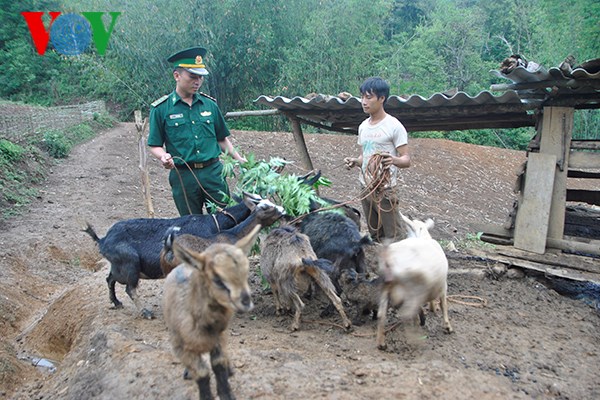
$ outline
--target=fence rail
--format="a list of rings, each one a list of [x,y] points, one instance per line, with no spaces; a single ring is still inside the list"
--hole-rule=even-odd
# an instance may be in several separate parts
[[[106,113],[106,106],[104,101],[100,100],[78,105],[74,105],[53,107],[46,107],[11,104],[0,104],[0,137],[17,143],[22,142],[31,137],[42,134],[44,130],[59,129],[64,129],[84,122],[93,119],[94,114]]]

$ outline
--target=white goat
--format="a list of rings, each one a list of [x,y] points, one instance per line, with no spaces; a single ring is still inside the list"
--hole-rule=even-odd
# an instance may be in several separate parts
[[[444,326],[447,333],[453,332],[448,318],[447,301],[447,282],[448,262],[445,254],[438,242],[431,237],[429,231],[433,226],[433,220],[429,219],[424,222],[410,219],[401,214],[407,228],[407,238],[384,246],[379,256],[380,273],[384,281],[379,304],[378,313],[377,345],[379,349],[385,349],[385,328],[388,306],[398,307],[401,318],[415,317],[422,313],[422,305],[428,302],[432,305],[434,300],[439,299],[444,321]]]
[[[164,318],[169,331],[170,341],[175,354],[186,368],[188,376],[195,380],[198,386],[201,400],[213,399],[210,388],[210,369],[201,356],[206,353],[210,353],[210,363],[216,379],[218,396],[221,400],[234,399],[228,380],[232,370],[226,351],[226,330],[234,312],[249,312],[253,307],[250,288],[248,283],[249,263],[247,256],[261,228],[258,224],[250,233],[234,244],[216,243],[199,253],[179,245],[177,237],[173,240],[173,252],[182,263],[168,274],[165,283],[163,305]]]

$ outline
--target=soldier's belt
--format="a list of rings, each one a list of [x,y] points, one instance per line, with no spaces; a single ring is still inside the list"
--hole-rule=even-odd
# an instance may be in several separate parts
[[[209,166],[215,163],[220,159],[218,158],[213,158],[200,163],[190,163],[181,165],[177,165],[175,166],[179,169],[188,169],[188,167],[194,169],[201,169]]]

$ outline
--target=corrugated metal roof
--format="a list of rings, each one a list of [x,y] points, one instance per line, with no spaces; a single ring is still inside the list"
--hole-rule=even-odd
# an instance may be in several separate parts
[[[537,68],[531,69],[521,66],[519,66],[507,74],[502,73],[498,70],[489,71],[494,75],[511,80],[515,83],[526,83],[557,80],[579,80],[582,85],[584,80],[600,80],[600,58],[584,62],[580,65],[573,67],[569,64],[564,62],[558,67],[554,67],[547,69],[543,66],[536,64]]]
[[[572,69],[564,63],[558,68],[547,69],[540,67],[531,71],[519,66],[506,75],[496,71],[490,71],[495,76],[511,80],[512,84],[500,85],[493,85],[492,89],[505,92],[497,96],[488,91],[483,91],[474,96],[461,92],[451,95],[436,93],[428,98],[417,95],[406,97],[394,95],[390,96],[385,106],[387,112],[401,120],[409,131],[453,130],[495,128],[512,128],[526,126],[534,126],[536,118],[533,111],[545,105],[558,105],[582,108],[597,108],[600,101],[600,59],[594,59]],[[303,123],[334,131],[356,133],[359,125],[365,118],[359,97],[344,98],[320,94],[310,98],[297,96],[292,98],[281,96],[259,96],[253,103],[277,109],[282,113]]]
[[[558,67],[546,68],[536,64],[531,69],[531,65],[517,67],[506,74],[496,70],[489,71],[495,76],[512,81],[512,83],[492,85],[492,90],[516,90],[522,101],[530,107],[555,106],[570,106],[578,108],[597,108],[600,104],[600,59],[594,59],[585,62],[578,66],[573,66],[565,61]]]
[[[531,126],[535,123],[515,91],[508,91],[499,96],[495,96],[486,90],[473,97],[461,91],[452,96],[436,93],[427,99],[417,94],[406,98],[394,95],[390,96],[385,106],[387,112],[401,120],[409,131],[440,130],[474,129],[480,126],[497,127]],[[336,131],[355,133],[360,123],[366,118],[359,97],[351,97],[346,100],[339,97],[322,95],[309,99],[298,96],[291,98],[280,96],[273,97],[262,95],[253,102],[257,104],[265,105],[276,109],[292,118],[298,118],[301,122]]]

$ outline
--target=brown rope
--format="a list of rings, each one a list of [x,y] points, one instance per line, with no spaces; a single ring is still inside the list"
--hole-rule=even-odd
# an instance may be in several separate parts
[[[476,296],[464,295],[448,295],[447,297],[447,301],[463,305],[482,308],[487,306],[487,300],[481,297]],[[477,300],[478,302],[479,303],[473,302],[468,302],[460,300],[456,298],[461,298]]]
[[[364,194],[361,200],[370,197],[372,197],[379,214],[389,212],[393,210],[393,208],[385,209],[382,204],[386,186],[389,186],[391,182],[391,175],[390,168],[384,165],[383,160],[387,155],[376,153],[370,157],[363,175],[366,186],[364,190]],[[371,231],[378,231],[381,227],[382,221],[379,217],[379,226],[375,227],[371,226],[371,214],[364,216]]]
[[[396,328],[404,321],[400,320],[388,326],[385,330],[385,334],[386,334],[396,329]],[[352,332],[351,334],[356,337],[371,337],[376,336],[376,332],[365,333],[359,334],[361,333]]]
[[[365,182],[367,185],[366,189],[370,191],[372,190],[375,194],[381,196],[384,187],[390,183],[391,179],[390,169],[385,167],[383,163],[384,155],[375,152],[370,158],[367,164],[366,170],[364,173]]]
[[[177,159],[181,160],[189,171],[191,172],[199,187],[208,199],[218,206],[216,211],[223,211],[219,206],[225,206],[226,204],[216,200],[206,191],[194,173],[192,169],[188,163],[180,157],[174,155],[173,159]],[[177,167],[175,167],[176,172],[178,176],[180,182],[188,210],[191,215],[191,209],[189,204],[187,192],[183,183],[183,180],[179,171]]]

